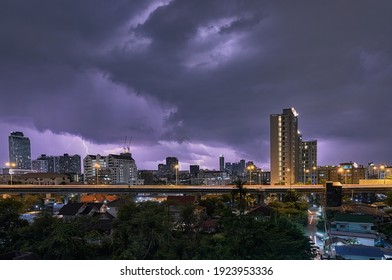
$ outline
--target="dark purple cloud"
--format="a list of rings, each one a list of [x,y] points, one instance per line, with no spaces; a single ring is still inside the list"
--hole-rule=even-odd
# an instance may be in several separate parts
[[[0,5],[0,97],[0,120],[4,127],[30,128],[30,133],[53,139],[76,136],[76,142],[85,141],[97,149],[109,150],[121,146],[125,136],[132,136],[134,151],[140,164],[150,168],[168,156],[178,156],[181,161],[191,164],[196,162],[211,168],[218,168],[218,155],[227,153],[229,161],[237,161],[241,158],[254,161],[260,165],[267,165],[269,161],[269,114],[281,112],[283,108],[295,107],[300,114],[300,128],[304,138],[319,139],[319,164],[332,164],[351,160],[365,164],[370,161],[390,162],[389,144],[392,137],[392,132],[387,129],[392,120],[390,112],[392,77],[391,1],[379,1],[375,4],[368,1],[303,1],[292,3],[264,1],[47,1],[3,1]],[[0,158],[6,158],[8,130],[2,130]],[[60,153],[69,151],[56,140],[52,144],[59,147]],[[36,151],[43,150],[45,146],[37,144]],[[81,153],[85,148],[79,145]]]

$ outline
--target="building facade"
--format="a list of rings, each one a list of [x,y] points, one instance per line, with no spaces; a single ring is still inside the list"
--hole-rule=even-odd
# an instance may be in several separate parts
[[[121,153],[120,155],[110,154],[108,157],[108,167],[110,171],[112,184],[140,185],[141,184],[138,180],[138,174],[137,167],[135,161],[132,157],[132,153]]]
[[[299,171],[300,177],[300,182],[307,184],[318,184],[317,159],[317,140],[311,140],[309,141],[300,141],[300,159],[301,167]]]
[[[109,183],[108,176],[107,178],[108,170],[108,157],[97,154],[98,155],[88,155],[83,159],[84,173],[84,179],[85,183],[90,184],[105,184]]]
[[[63,156],[59,156],[59,173],[74,174],[80,175],[81,173],[81,159],[80,155],[74,155],[64,154]]]
[[[48,169],[48,161],[44,160],[39,160],[37,159],[32,161],[32,170],[38,172],[42,173],[46,173],[49,172]]]
[[[280,184],[293,184],[299,180],[299,171],[301,166],[299,162],[300,156],[300,135],[298,131],[298,115],[294,108],[289,109],[284,109],[282,114],[272,114],[270,117],[270,162],[271,166],[270,170],[271,174],[271,185]]]
[[[190,165],[190,176],[194,178],[196,178],[200,170],[200,166],[198,165]]]
[[[222,155],[220,155],[219,160],[219,169],[222,173],[225,169],[225,163],[224,156]]]
[[[136,185],[140,185],[144,184],[144,180],[138,179],[138,172],[137,167],[135,161],[132,157],[132,154],[128,152],[119,155],[111,154],[107,156],[95,155],[88,155],[83,159],[84,171],[84,175],[85,183],[90,184],[117,184]]]
[[[9,136],[9,158],[10,164],[14,164],[14,168],[18,169],[22,169],[31,170],[32,166],[31,158],[31,154],[30,139],[24,136],[23,132],[12,132]]]
[[[42,154],[35,160],[34,161],[33,170],[38,171],[36,172],[46,172],[59,173],[60,168],[59,165],[59,156],[47,156],[46,154]],[[43,170],[41,171],[38,169],[43,168]]]
[[[346,163],[341,163],[337,166],[322,166],[318,167],[318,183],[322,184],[328,181],[339,182],[343,184],[359,184],[360,180],[365,180],[367,172],[367,168],[361,165],[351,162]]]

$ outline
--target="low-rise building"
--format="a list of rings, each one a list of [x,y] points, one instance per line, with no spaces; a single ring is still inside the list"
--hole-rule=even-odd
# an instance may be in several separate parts
[[[18,183],[19,184],[41,185],[60,185],[69,184],[71,181],[70,176],[66,174],[56,173],[27,173],[25,174],[15,175],[14,174],[12,179],[14,184]]]
[[[392,249],[388,249],[384,248],[376,247],[361,245],[335,245],[336,259],[355,260],[392,260]]]

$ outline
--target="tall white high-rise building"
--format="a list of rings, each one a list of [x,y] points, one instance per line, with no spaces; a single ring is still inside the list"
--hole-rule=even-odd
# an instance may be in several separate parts
[[[294,108],[289,109],[284,109],[282,114],[272,114],[270,117],[270,143],[271,185],[280,184],[289,185],[299,181],[299,171],[301,166],[299,161],[300,159],[300,135],[298,129],[298,115]]]

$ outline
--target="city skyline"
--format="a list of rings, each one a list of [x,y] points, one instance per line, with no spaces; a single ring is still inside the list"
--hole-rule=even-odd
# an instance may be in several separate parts
[[[392,64],[392,38],[388,36],[392,20],[389,13],[392,7],[391,1],[365,2],[354,1],[319,3],[305,1],[281,5],[267,1],[248,2],[238,1],[124,1],[114,3],[104,1],[68,1],[60,5],[51,1],[30,2],[24,1],[3,3],[0,13],[2,44],[0,48],[0,97],[0,168],[8,161],[8,136],[11,131],[22,131],[30,140],[33,160],[40,155],[80,154],[83,159],[86,154],[121,153],[125,137],[132,138],[131,151],[139,169],[153,169],[168,156],[175,156],[184,165],[196,164],[209,169],[219,169],[219,155],[224,155],[226,162],[236,162],[242,159],[253,161],[257,166],[266,168],[270,166],[269,138],[269,115],[294,106],[299,114],[299,128],[307,140],[318,139],[318,165],[353,161],[364,165],[370,162],[389,164],[392,158],[389,147],[392,137],[392,131],[387,129],[392,117],[390,113]]]

